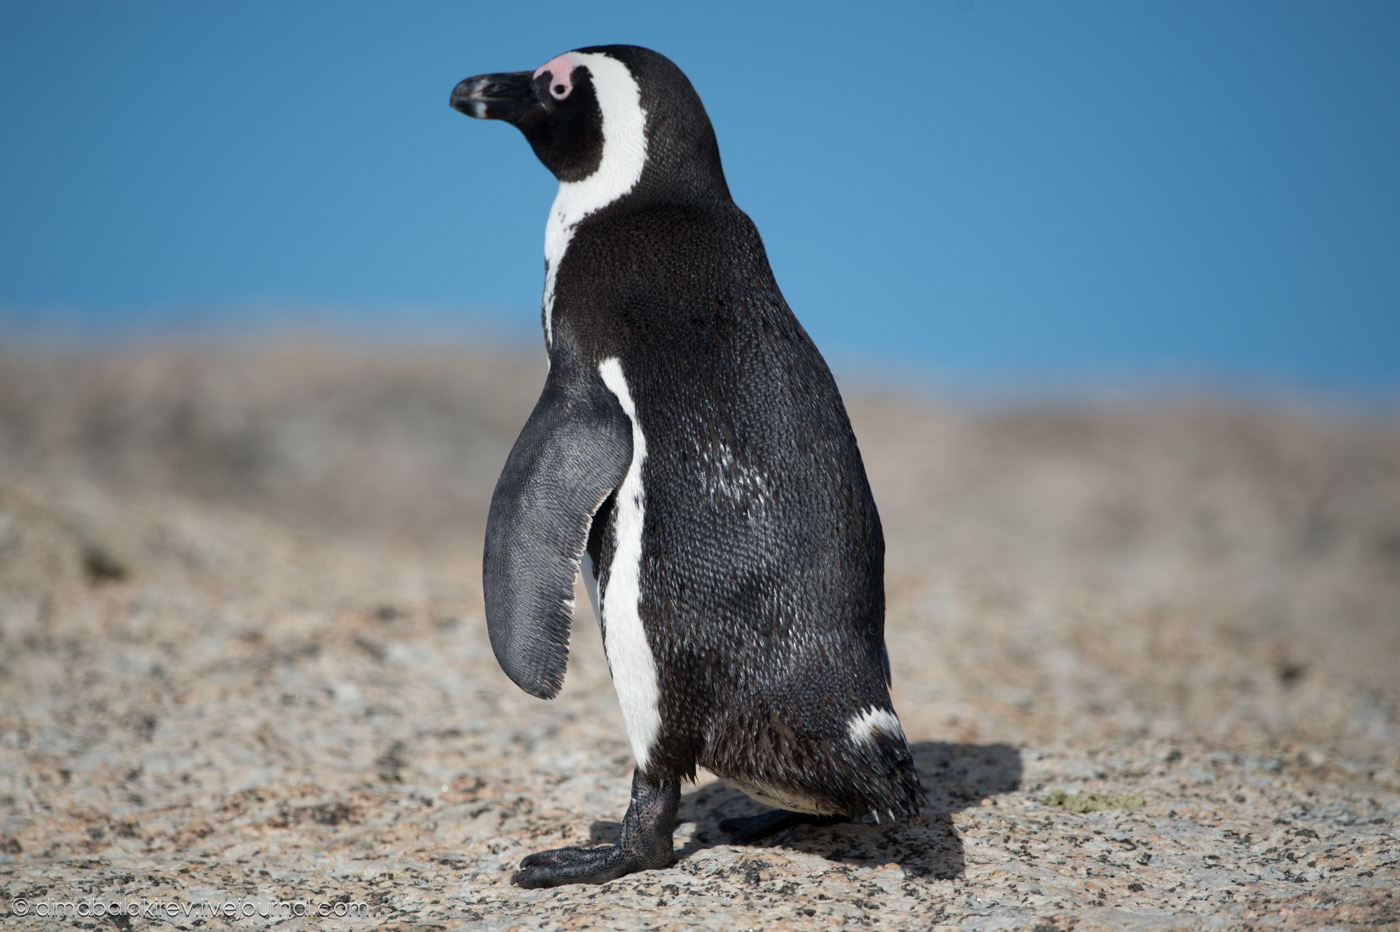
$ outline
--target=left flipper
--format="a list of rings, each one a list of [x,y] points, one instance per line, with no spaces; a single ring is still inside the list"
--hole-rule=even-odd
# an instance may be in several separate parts
[[[483,555],[483,590],[490,642],[501,667],[514,682],[534,696],[549,699],[558,694],[565,677],[575,581],[594,512],[627,472],[632,456],[632,424],[617,400],[597,374],[561,349],[554,354],[545,389],[510,454],[492,496]]]

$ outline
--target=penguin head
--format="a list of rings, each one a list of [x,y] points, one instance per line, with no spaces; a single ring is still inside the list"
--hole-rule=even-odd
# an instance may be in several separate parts
[[[474,118],[505,120],[521,130],[538,158],[562,184],[605,185],[619,196],[629,194],[670,199],[729,197],[714,132],[700,99],[687,78],[668,58],[643,47],[614,45],[584,48],[559,55],[530,72],[487,74],[462,80],[452,91],[451,107]]]

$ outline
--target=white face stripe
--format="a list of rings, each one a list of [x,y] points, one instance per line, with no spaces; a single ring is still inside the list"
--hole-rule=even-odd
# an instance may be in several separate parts
[[[552,351],[552,313],[557,270],[566,252],[576,226],[583,218],[629,193],[640,179],[646,159],[646,111],[641,107],[639,87],[628,69],[620,61],[599,53],[568,53],[550,61],[541,70],[565,59],[574,67],[585,66],[589,69],[602,115],[603,153],[598,169],[587,178],[574,182],[561,182],[547,222],[545,237],[546,276],[543,299],[543,312],[547,348]],[[559,84],[559,74],[553,74],[553,84]],[[573,87],[571,73],[567,85]]]
[[[603,621],[605,651],[638,768],[644,770],[661,727],[657,668],[639,612],[642,545],[645,509],[642,468],[646,455],[645,438],[618,358],[604,360],[598,367],[603,383],[616,397],[633,426],[633,458],[621,485],[617,488],[613,514],[616,544],[606,586],[600,594],[600,616]]]
[[[853,743],[872,742],[875,730],[879,730],[892,736],[904,737],[901,725],[896,715],[890,711],[872,706],[862,713],[858,713],[851,718],[848,725],[849,736]]]

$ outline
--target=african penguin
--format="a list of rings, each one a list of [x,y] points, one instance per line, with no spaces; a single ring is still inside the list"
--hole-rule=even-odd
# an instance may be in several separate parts
[[[669,59],[642,47],[602,46],[564,53],[532,71],[464,79],[452,92],[451,105],[463,114],[515,124],[560,185],[546,225],[542,321],[549,366],[543,392],[507,460],[490,503],[484,554],[484,595],[490,639],[499,664],[513,681],[535,697],[554,698],[565,676],[576,574],[582,573],[596,611],[637,768],[619,845],[545,851],[525,858],[512,881],[526,888],[599,881],[670,864],[681,782],[704,766],[764,804],[811,816],[906,820],[918,814],[922,793],[888,690],[888,659],[884,643],[883,536],[857,444],[832,374],[779,292],[755,226],[730,198],[712,125],[691,83]],[[769,814],[744,827],[755,832],[783,824],[784,814]]]

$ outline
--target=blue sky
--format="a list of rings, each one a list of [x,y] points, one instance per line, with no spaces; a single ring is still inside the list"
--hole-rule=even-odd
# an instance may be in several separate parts
[[[977,381],[1195,379],[1391,392],[1400,386],[1400,5],[1392,2],[958,2],[765,5],[716,1],[700,5],[544,3],[8,2],[0,7],[0,332],[118,335],[162,329],[240,331],[309,317],[332,327],[439,332],[470,343],[482,331],[537,341],[544,219],[556,185],[512,127],[469,120],[447,107],[451,86],[472,73],[530,69],[566,49],[615,41],[646,45],[671,56],[693,80],[714,121],[735,200],[755,219],[788,300],[828,356]]]

